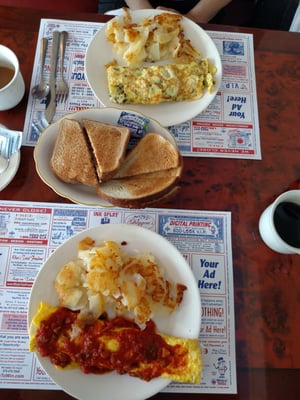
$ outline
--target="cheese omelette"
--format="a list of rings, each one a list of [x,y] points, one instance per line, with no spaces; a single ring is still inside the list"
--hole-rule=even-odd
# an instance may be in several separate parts
[[[214,74],[216,70],[205,58],[199,61],[195,61],[185,64],[176,64],[154,65],[146,67],[138,67],[134,68],[116,65],[111,65],[107,66],[107,74],[109,94],[111,101],[119,104],[157,104],[162,102],[195,100],[201,98],[207,89],[210,94],[214,88]]]

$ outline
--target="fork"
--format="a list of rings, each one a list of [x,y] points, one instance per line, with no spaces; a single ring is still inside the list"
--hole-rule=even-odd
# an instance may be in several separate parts
[[[62,102],[66,101],[67,97],[68,97],[69,89],[67,84],[64,79],[63,73],[64,67],[64,58],[66,43],[68,32],[64,31],[63,30],[60,34],[59,54],[60,62],[60,67],[58,70],[59,75],[58,77],[56,89],[56,101],[58,102]]]

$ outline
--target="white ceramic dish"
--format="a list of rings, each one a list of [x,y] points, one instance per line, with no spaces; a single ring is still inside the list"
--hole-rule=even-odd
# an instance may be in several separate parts
[[[207,108],[214,98],[221,84],[222,72],[222,65],[219,53],[214,43],[208,34],[199,26],[187,18],[183,17],[182,24],[186,38],[190,39],[192,44],[200,51],[202,57],[206,57],[216,66],[217,70],[215,77],[215,89],[212,94],[206,92],[201,99],[189,102],[177,102],[163,103],[156,105],[126,105],[126,108],[136,111],[142,112],[158,120],[164,126],[169,126],[181,123],[194,117]],[[95,35],[92,39],[87,49],[85,62],[86,76],[87,80],[95,95],[104,106],[112,106],[121,108],[125,105],[117,105],[110,101],[109,97],[105,65],[115,59],[116,55],[113,51],[112,44],[107,41],[105,34],[106,26],[103,26]],[[146,17],[162,13],[164,11],[156,10],[138,10],[131,12],[133,22],[138,22]],[[116,16],[118,20],[124,16]]]
[[[95,189],[86,185],[65,183],[57,178],[50,168],[50,160],[52,153],[59,124],[62,118],[72,118],[80,121],[83,119],[91,119],[117,125],[121,113],[128,110],[114,108],[97,108],[93,109],[88,109],[65,115],[44,130],[39,139],[34,150],[34,157],[37,171],[41,179],[58,194],[76,203],[92,206],[111,207],[111,204],[97,196]],[[140,113],[132,111],[127,112],[138,115],[151,120],[147,128],[147,132],[157,132],[172,142],[177,147],[177,143],[173,135],[166,129],[156,121]]]
[[[77,242],[87,236],[92,237],[98,244],[105,240],[113,240],[119,243],[126,241],[126,249],[129,254],[136,254],[147,251],[153,253],[159,265],[163,267],[167,277],[173,281],[185,284],[189,290],[185,291],[183,300],[178,309],[169,316],[154,319],[160,331],[175,336],[190,338],[198,338],[201,321],[201,303],[199,291],[197,284],[191,269],[181,254],[169,241],[158,234],[147,229],[133,225],[119,224],[113,224],[94,227],[86,230],[72,237],[54,251],[39,272],[31,291],[28,313],[28,327],[37,309],[39,302],[44,301],[52,305],[57,305],[57,296],[52,283],[62,265],[78,255]],[[125,375],[119,375],[115,372],[102,375],[83,374],[80,370],[74,370],[62,371],[55,368],[47,358],[42,358],[37,354],[38,359],[45,370],[55,383],[68,393],[78,399],[83,400],[97,400],[101,399],[118,400],[141,400],[149,397],[160,391],[169,384],[169,380],[161,378],[156,378],[149,382]]]
[[[15,176],[18,170],[20,162],[20,150],[12,155],[9,161],[9,163],[6,169],[6,170],[1,173],[0,174],[0,191],[7,187],[8,185],[12,180]]]

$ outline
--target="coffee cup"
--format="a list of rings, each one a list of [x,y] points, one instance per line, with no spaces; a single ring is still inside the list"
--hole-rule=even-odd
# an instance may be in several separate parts
[[[18,59],[14,52],[4,45],[0,45],[0,111],[4,110],[8,110],[16,106],[22,99],[24,95],[25,91],[25,86],[23,78],[20,70],[19,63]]]
[[[273,203],[266,208],[261,215],[259,222],[259,231],[262,238],[266,245],[276,252],[284,254],[300,254],[300,190],[291,190],[283,193],[275,199]]]

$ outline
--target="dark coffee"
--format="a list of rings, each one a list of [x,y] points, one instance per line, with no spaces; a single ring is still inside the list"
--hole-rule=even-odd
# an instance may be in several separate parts
[[[300,248],[300,207],[298,204],[291,202],[281,202],[276,208],[274,214],[274,224],[278,234],[286,243],[293,247]]]
[[[13,67],[1,66],[0,67],[0,89],[7,85],[13,78],[14,76],[15,71],[14,71]]]

